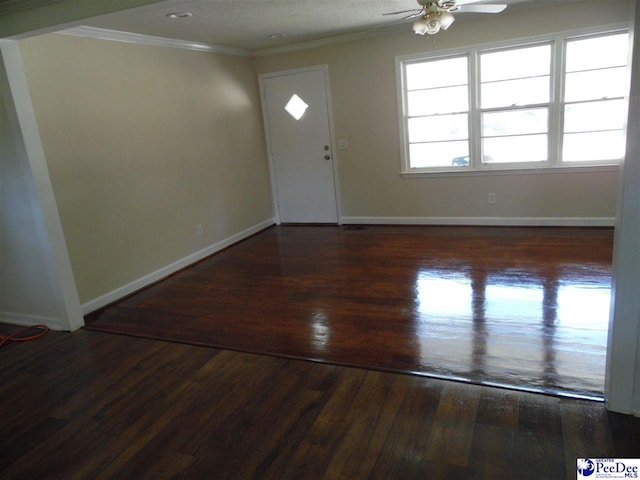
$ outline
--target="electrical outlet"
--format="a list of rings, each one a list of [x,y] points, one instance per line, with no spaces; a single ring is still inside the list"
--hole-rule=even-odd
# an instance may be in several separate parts
[[[488,204],[493,205],[497,204],[496,203],[496,194],[494,193],[488,193],[488,199],[487,197]]]
[[[203,226],[202,224],[197,224],[195,228],[196,234],[198,236],[202,236],[204,235],[204,231]]]

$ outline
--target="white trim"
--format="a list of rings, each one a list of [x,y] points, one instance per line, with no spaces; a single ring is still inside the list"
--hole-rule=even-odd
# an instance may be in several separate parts
[[[49,329],[59,331],[69,330],[69,327],[59,318],[22,314],[10,312],[4,312],[0,311],[0,322],[14,325],[23,326],[44,325],[48,327]]]
[[[610,217],[342,217],[343,224],[396,225],[425,225],[458,226],[536,226],[543,227],[547,226],[570,227],[614,227],[616,218]]]
[[[174,262],[142,277],[85,303],[81,306],[83,315],[85,315],[117,301],[175,273],[206,258],[267,228],[274,224],[274,219],[270,218],[251,227]]]
[[[636,2],[631,2],[630,16],[633,21],[631,36],[633,44],[629,73],[631,80],[627,136],[626,157],[622,166],[618,189],[617,218],[614,240],[612,278],[612,295],[605,377],[605,395],[608,409],[616,412],[640,416],[640,303],[637,298],[640,291],[640,253],[638,249],[640,242],[640,140],[638,133],[640,126],[640,9]]]
[[[444,177],[448,176],[457,177],[486,176],[503,176],[507,175],[540,174],[584,173],[618,172],[620,164],[602,165],[582,165],[554,167],[541,167],[537,168],[529,166],[526,168],[514,168],[498,170],[482,170],[454,171],[448,170],[428,172],[403,172],[399,174],[403,178],[415,178]]]
[[[329,123],[329,128],[331,147],[331,160],[333,167],[333,172],[334,194],[336,205],[337,224],[342,225],[342,213],[341,200],[337,160],[338,156],[338,150],[336,142],[336,138],[334,124],[334,117],[328,65],[324,65],[322,69],[325,81],[325,92]]]
[[[287,53],[343,43],[364,39],[377,37],[400,33],[408,33],[406,24],[380,28],[374,28],[366,31],[340,35],[288,45],[255,50],[252,55],[256,57],[261,57]]]
[[[39,242],[38,248],[50,257],[42,268],[49,276],[59,310],[61,329],[76,330],[84,325],[80,307],[79,298],[66,242],[47,165],[45,153],[42,144],[17,40],[0,39],[0,54],[3,59],[7,80],[10,108],[14,108],[25,152],[29,178],[25,181],[32,182],[39,210],[37,222],[43,222],[43,238],[33,240]]]
[[[151,46],[156,46],[217,53],[240,56],[252,56],[251,52],[245,49],[174,39],[113,30],[86,26],[78,26],[56,32],[60,34],[107,40]]]
[[[277,225],[281,225],[281,219],[278,198],[276,177],[270,141],[270,133],[267,120],[267,109],[263,79],[268,77],[262,75],[258,75],[261,106],[263,118],[263,126],[265,134],[265,139],[268,159],[270,187],[271,192],[272,208],[274,215],[274,220]]]

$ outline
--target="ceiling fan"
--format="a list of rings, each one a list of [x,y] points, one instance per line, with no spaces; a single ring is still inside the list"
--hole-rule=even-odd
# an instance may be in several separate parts
[[[493,14],[502,12],[507,6],[506,4],[492,4],[472,5],[481,0],[417,0],[421,8],[387,13],[382,15],[397,15],[405,13],[412,13],[402,19],[404,20],[419,17],[413,24],[412,28],[415,33],[420,35],[429,34],[437,34],[441,29],[447,30],[455,20],[453,13],[491,13]]]

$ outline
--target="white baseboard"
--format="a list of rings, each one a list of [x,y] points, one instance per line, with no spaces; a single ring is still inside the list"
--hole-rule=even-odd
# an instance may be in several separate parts
[[[342,217],[342,224],[400,225],[441,225],[464,226],[468,225],[475,226],[535,226],[598,227],[613,227],[615,223],[615,217]]]
[[[0,312],[0,322],[15,325],[21,326],[44,325],[48,327],[49,329],[59,331],[68,330],[68,325],[65,329],[65,324],[60,318],[22,314],[10,312]]]
[[[147,275],[83,304],[81,307],[83,315],[90,313],[123,298],[156,282],[211,255],[271,226],[276,222],[271,218],[260,223],[185,257]]]

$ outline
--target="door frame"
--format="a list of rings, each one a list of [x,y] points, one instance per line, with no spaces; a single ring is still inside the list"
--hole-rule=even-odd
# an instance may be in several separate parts
[[[269,125],[267,111],[265,93],[265,80],[272,78],[306,73],[310,72],[319,71],[323,73],[327,108],[331,149],[331,159],[333,171],[333,182],[336,208],[337,224],[342,226],[342,214],[338,176],[337,152],[334,126],[332,100],[329,79],[328,65],[312,66],[267,73],[258,75],[261,102],[269,167],[271,191],[272,195],[272,206],[274,213],[274,220],[277,225],[281,225],[281,219],[278,198],[278,192],[276,180],[274,160],[272,155]]]

